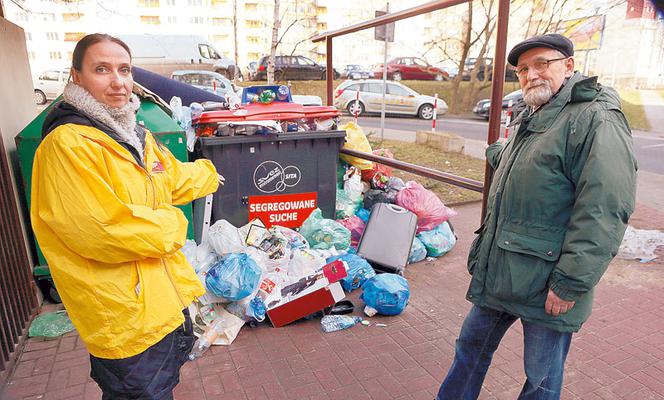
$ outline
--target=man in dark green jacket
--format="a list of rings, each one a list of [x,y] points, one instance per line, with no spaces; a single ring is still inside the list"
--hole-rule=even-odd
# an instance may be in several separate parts
[[[457,341],[454,361],[439,391],[437,399],[477,399],[494,353],[507,329],[519,318],[523,327],[526,381],[518,399],[560,399],[564,365],[573,332],[578,331],[591,313],[594,288],[617,252],[634,206],[637,165],[633,154],[631,132],[622,111],[616,91],[574,71],[573,43],[557,33],[530,38],[516,45],[508,56],[509,63],[515,66],[527,108],[517,119],[517,132],[505,142],[497,142],[487,147],[487,160],[496,171],[489,192],[486,216],[469,251],[468,268],[472,278],[466,298],[474,304],[465,320]]]

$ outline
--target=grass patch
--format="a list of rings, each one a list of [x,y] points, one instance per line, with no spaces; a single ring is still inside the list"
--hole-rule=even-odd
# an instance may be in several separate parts
[[[622,109],[631,128],[635,130],[650,131],[651,127],[646,115],[639,91],[631,89],[623,89],[619,91],[622,104]]]
[[[483,181],[485,165],[483,160],[456,153],[448,153],[426,146],[413,143],[385,140],[381,144],[379,140],[369,137],[373,149],[384,148],[390,149],[394,154],[396,159],[464,177]],[[477,200],[481,200],[483,194],[469,190],[395,169],[393,175],[406,181],[413,180],[421,184],[426,188],[436,193],[443,202],[447,204]]]

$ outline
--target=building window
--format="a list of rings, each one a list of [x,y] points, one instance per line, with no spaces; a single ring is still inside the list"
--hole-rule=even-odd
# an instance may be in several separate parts
[[[257,20],[246,20],[245,22],[245,26],[248,28],[260,28],[261,26],[261,22]]]
[[[168,16],[167,18],[167,22],[170,24],[177,24],[177,17],[175,16]]]
[[[26,22],[28,21],[28,17],[27,13],[26,13],[20,12],[22,13],[17,13],[16,17],[16,21],[19,22]]]
[[[324,14],[328,13],[327,12],[327,7],[323,6],[318,6],[317,8],[316,6],[316,11],[317,15]]]
[[[49,58],[53,60],[57,60],[61,59],[61,52],[49,52]]]
[[[216,43],[217,42],[224,42],[228,40],[230,36],[226,35],[211,35],[211,40]]]
[[[176,0],[166,0],[166,5],[171,6],[175,6],[176,4]]]
[[[67,60],[70,61],[73,59],[73,51],[69,51],[68,53],[67,51]]]
[[[66,32],[64,35],[64,41],[69,42],[77,42],[86,35],[84,32]]]
[[[202,0],[187,0],[188,7],[189,6],[202,6]]]
[[[222,6],[227,4],[227,0],[211,0],[211,4],[213,7]]]
[[[245,4],[245,12],[254,12],[258,11],[258,5],[256,4]]]
[[[318,23],[317,25],[317,29],[319,32],[322,31],[327,31],[327,23]]]
[[[35,52],[30,52],[29,55],[30,59],[34,61],[35,60],[37,59],[37,53]]]
[[[63,13],[63,21],[66,22],[72,22],[79,21],[83,16],[83,14],[75,13]]]
[[[225,18],[213,17],[212,20],[212,25],[215,26],[226,26],[230,24],[230,20],[229,18]]]
[[[141,23],[145,24],[158,25],[160,24],[160,20],[159,16],[140,16],[140,19]]]
[[[262,56],[258,53],[248,53],[248,59],[251,60],[257,60]]]
[[[190,23],[193,24],[203,24],[204,22],[204,17],[190,17]]]
[[[144,7],[154,8],[158,8],[160,4],[159,0],[139,0],[139,6]]]
[[[54,32],[47,32],[46,35],[47,40],[51,40],[56,41],[54,40],[59,40],[59,36],[58,33]]]
[[[248,36],[247,39],[247,43],[250,44],[259,44],[260,42],[260,38],[255,36]]]
[[[26,37],[26,41],[30,41],[32,40],[32,36],[31,32],[27,32],[25,33]]]
[[[41,15],[43,19],[44,22],[55,21],[55,14],[53,13],[42,13]]]

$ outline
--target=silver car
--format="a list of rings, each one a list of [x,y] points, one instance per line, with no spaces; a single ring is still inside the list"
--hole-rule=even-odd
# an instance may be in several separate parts
[[[382,104],[383,80],[368,79],[360,81],[345,81],[334,90],[334,104],[338,109],[346,110],[352,115],[370,113],[380,113]],[[434,112],[434,97],[420,94],[398,82],[386,81],[385,108],[386,114],[413,115],[423,119],[432,119]],[[439,98],[437,102],[437,116],[447,113],[448,107],[444,100]],[[359,101],[355,101],[359,92]]]
[[[69,69],[54,69],[42,72],[36,79],[36,85],[34,89],[35,102],[39,105],[45,104],[48,100],[52,100],[58,97],[62,92],[69,78]]]

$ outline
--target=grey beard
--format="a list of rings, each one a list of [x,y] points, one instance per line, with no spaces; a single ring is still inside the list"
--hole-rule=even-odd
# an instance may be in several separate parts
[[[534,107],[538,107],[545,104],[550,100],[553,95],[550,85],[547,83],[545,83],[536,87],[528,89],[524,94],[523,98],[525,103],[529,106]]]

